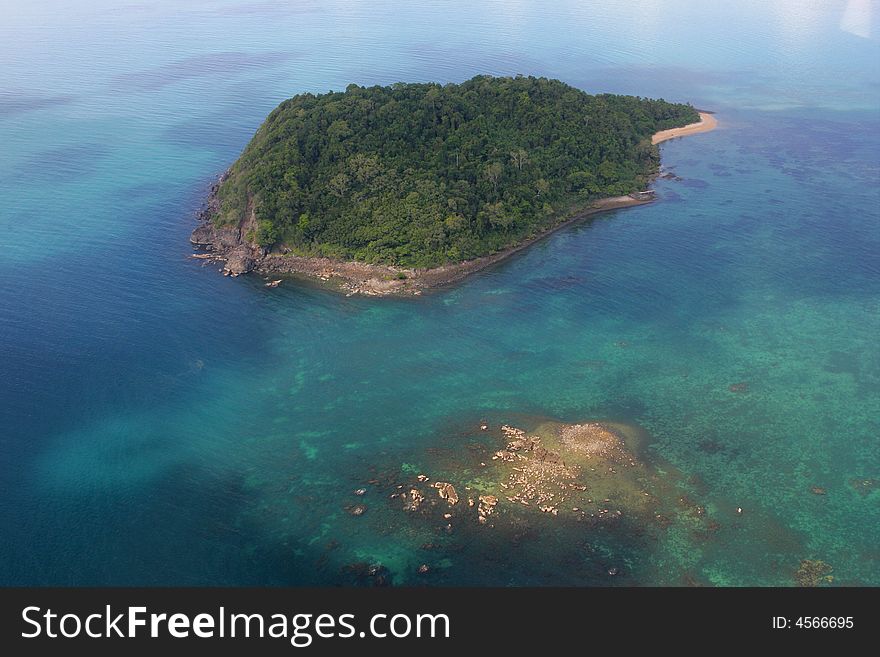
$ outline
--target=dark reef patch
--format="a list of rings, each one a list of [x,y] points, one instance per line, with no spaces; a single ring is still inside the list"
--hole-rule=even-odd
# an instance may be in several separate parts
[[[0,116],[6,117],[65,104],[72,102],[76,97],[72,95],[62,94],[38,94],[23,92],[4,91],[0,89]]]
[[[298,54],[287,52],[245,53],[240,52],[218,52],[205,55],[192,56],[163,65],[142,71],[115,76],[112,83],[125,90],[155,91],[177,82],[220,74],[227,76],[239,72],[275,66],[297,58]]]
[[[64,146],[44,151],[33,155],[25,159],[19,166],[16,173],[16,177],[29,182],[48,183],[64,183],[74,181],[94,173],[98,170],[98,164],[111,153],[110,147],[104,144],[95,142]]]

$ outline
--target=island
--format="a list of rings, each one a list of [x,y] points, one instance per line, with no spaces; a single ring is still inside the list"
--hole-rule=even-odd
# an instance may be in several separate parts
[[[715,118],[689,105],[625,95],[591,95],[562,82],[545,78],[478,76],[461,84],[407,83],[369,87],[349,85],[344,92],[296,95],[273,110],[235,163],[213,187],[190,241],[202,250],[193,257],[223,263],[223,272],[231,276],[257,271],[269,277],[301,275],[329,282],[349,294],[420,294],[422,290],[442,286],[503,259],[563,225],[598,212],[651,202],[654,194],[646,188],[659,169],[659,141],[715,127]]]

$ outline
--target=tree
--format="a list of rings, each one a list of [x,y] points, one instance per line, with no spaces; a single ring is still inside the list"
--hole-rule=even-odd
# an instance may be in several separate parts
[[[507,231],[514,223],[514,217],[506,211],[503,202],[492,203],[485,206],[486,215],[489,225],[493,228]]]
[[[256,243],[263,247],[271,246],[277,242],[280,236],[280,234],[276,226],[270,220],[263,220],[258,223],[255,238]]]
[[[459,232],[467,228],[468,222],[461,214],[453,214],[452,215],[448,215],[444,221],[444,225],[447,231],[451,233]]]
[[[654,132],[699,120],[693,107],[628,96],[591,95],[558,81],[531,77],[501,78],[479,76],[460,84],[397,84],[387,87],[349,85],[344,92],[300,95],[282,102],[266,119],[218,189],[217,225],[244,226],[252,211],[259,222],[246,238],[265,246],[281,242],[303,253],[420,267],[485,255],[541,232],[565,216],[583,209],[596,198],[639,190],[658,165],[658,150],[649,140]]]
[[[492,162],[485,168],[485,177],[492,183],[496,198],[498,194],[498,185],[503,169],[501,164],[497,162]]]
[[[344,173],[338,173],[328,181],[328,188],[333,195],[341,199],[347,192],[349,188],[350,178]]]

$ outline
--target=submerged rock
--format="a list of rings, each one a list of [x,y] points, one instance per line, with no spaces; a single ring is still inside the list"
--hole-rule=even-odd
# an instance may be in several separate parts
[[[815,587],[826,583],[830,583],[834,580],[830,573],[834,570],[830,565],[820,560],[803,560],[795,574],[795,580],[799,586],[806,587]]]
[[[721,525],[708,517],[705,507],[692,502],[682,505],[683,493],[678,486],[681,480],[666,465],[661,473],[638,457],[641,435],[638,429],[624,425],[594,422],[575,424],[544,422],[531,431],[505,424],[490,433],[479,429],[482,440],[468,445],[456,453],[446,452],[430,465],[432,469],[443,473],[443,478],[430,484],[451,507],[459,502],[458,490],[467,491],[467,502],[455,515],[492,530],[519,534],[533,526],[550,522],[570,523],[573,529],[580,523],[610,528],[629,527],[640,533],[664,531],[675,522],[709,541]],[[402,495],[406,511],[420,510],[432,522],[447,522],[451,517],[445,505],[427,505],[417,483],[412,482],[408,493]]]
[[[370,586],[381,587],[390,586],[392,582],[391,574],[387,567],[380,564],[371,564],[367,562],[357,562],[342,567],[342,573],[348,577],[352,584],[359,586]]]
[[[851,486],[862,496],[866,496],[873,491],[880,489],[880,479],[872,478],[868,478],[864,479],[852,479],[850,482]]]

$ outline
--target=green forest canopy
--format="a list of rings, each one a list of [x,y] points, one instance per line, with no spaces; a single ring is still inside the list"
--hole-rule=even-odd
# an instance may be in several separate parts
[[[295,253],[415,267],[429,267],[490,254],[542,231],[588,206],[595,199],[637,191],[658,167],[659,151],[649,140],[654,132],[699,121],[693,106],[623,95],[590,95],[555,79],[479,76],[460,84],[400,83],[385,87],[349,85],[345,92],[298,95],[280,104],[267,118],[219,187],[220,211],[214,221],[219,225],[240,225],[252,209],[257,223],[247,238],[262,246],[284,245]]]

